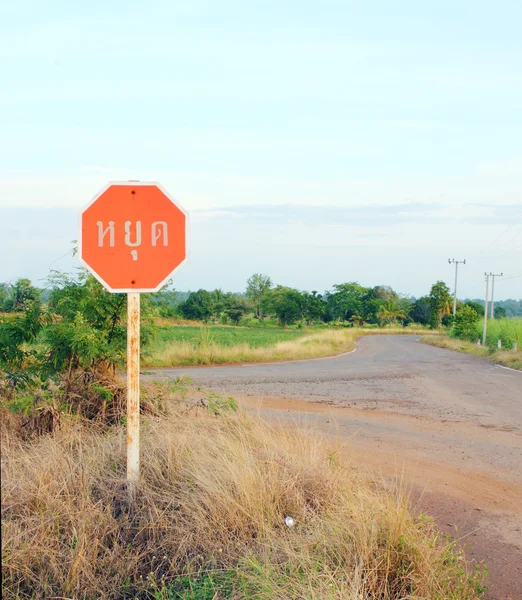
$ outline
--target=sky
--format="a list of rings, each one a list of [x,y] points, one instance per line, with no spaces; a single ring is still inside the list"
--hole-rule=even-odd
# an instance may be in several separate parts
[[[173,277],[176,289],[220,288],[241,291],[252,272],[268,273],[275,282],[321,292],[342,281],[392,285],[399,292],[421,296],[439,278],[453,288],[454,269],[447,258],[467,259],[459,269],[459,297],[482,297],[485,271],[505,274],[495,284],[496,298],[522,297],[522,41],[522,4],[518,0],[439,2],[264,1],[174,2],[164,0],[73,3],[64,1],[2,0],[0,7],[0,213],[0,282],[26,276],[42,285],[50,269],[72,270],[79,211],[109,181],[159,181],[190,213],[189,261]]]

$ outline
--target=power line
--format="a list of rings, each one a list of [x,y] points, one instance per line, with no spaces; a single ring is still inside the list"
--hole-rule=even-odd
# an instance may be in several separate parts
[[[508,225],[504,231],[494,240],[485,246],[480,250],[476,254],[480,254],[495,244],[498,240],[502,238],[504,234],[508,232],[511,228],[517,225],[522,219],[522,212],[518,213],[520,214],[515,215],[515,221],[514,221]]]
[[[506,281],[512,279],[522,277],[522,273],[518,273],[520,274],[513,275],[509,277],[505,277],[502,281]]]
[[[496,258],[501,257],[512,252],[522,248],[522,245],[517,246],[514,248],[503,250],[503,249],[507,244],[512,242],[522,234],[522,231],[516,233],[513,237],[506,241],[500,246],[497,248],[490,251],[487,256],[475,263],[478,266],[482,265],[490,260],[493,255],[495,259]]]

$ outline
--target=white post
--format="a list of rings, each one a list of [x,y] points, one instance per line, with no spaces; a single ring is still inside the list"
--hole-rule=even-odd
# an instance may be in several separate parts
[[[140,357],[140,292],[128,292],[127,350],[127,477],[129,497],[131,501],[134,499],[136,488],[139,478],[139,438],[140,396],[139,383]]]
[[[500,339],[498,339],[497,343],[497,347],[500,351],[502,347],[502,343]]]
[[[485,304],[484,317],[483,338],[482,343],[485,347],[486,343],[487,326],[488,310],[488,295],[489,279],[489,275],[485,273],[486,279],[486,283]]]
[[[458,266],[458,262],[460,261],[456,261],[455,264],[455,276],[454,295],[453,312],[453,316],[454,318],[456,314],[457,298],[457,286]]]

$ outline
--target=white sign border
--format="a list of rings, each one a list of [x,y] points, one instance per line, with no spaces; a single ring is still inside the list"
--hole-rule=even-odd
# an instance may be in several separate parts
[[[78,255],[80,263],[103,285],[105,289],[111,293],[130,293],[134,292],[141,293],[152,293],[160,291],[166,284],[175,272],[187,263],[189,256],[188,240],[189,238],[189,213],[183,206],[168,193],[162,185],[157,182],[151,181],[137,181],[130,180],[126,181],[114,181],[110,182],[95,195],[89,203],[80,211],[78,219],[79,226],[78,227]],[[155,186],[166,196],[168,200],[178,208],[185,216],[185,257],[156,288],[113,288],[107,284],[99,274],[83,259],[82,252],[82,217],[85,211],[93,205],[109,188],[115,186]]]

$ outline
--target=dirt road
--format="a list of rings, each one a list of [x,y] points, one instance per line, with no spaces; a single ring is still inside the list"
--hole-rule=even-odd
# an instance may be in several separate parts
[[[246,406],[260,411],[265,417],[291,424],[300,423],[350,442],[348,446],[357,464],[388,477],[399,476],[411,485],[416,510],[434,514],[442,528],[465,544],[470,544],[468,556],[489,566],[489,599],[522,599],[522,373],[501,368],[483,359],[421,344],[415,336],[371,336],[359,339],[356,352],[333,358],[298,362],[187,369],[171,369],[153,373],[154,378],[189,375],[198,387],[231,393]]]

